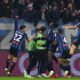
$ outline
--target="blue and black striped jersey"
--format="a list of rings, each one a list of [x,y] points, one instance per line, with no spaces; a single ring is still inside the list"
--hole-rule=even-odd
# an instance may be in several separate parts
[[[11,45],[11,47],[16,47],[14,48],[20,49],[22,45],[25,40],[28,40],[28,38],[26,33],[21,31],[16,31],[13,38]]]

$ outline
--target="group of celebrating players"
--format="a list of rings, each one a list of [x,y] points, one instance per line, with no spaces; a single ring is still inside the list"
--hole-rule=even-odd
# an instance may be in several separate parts
[[[47,32],[45,27],[43,26],[39,27],[35,29],[35,34],[34,34],[29,38],[27,37],[26,30],[26,26],[21,24],[20,29],[21,30],[15,31],[12,41],[11,40],[10,52],[7,59],[6,63],[5,70],[8,76],[11,76],[12,71],[13,71],[15,66],[18,59],[18,56],[20,52],[20,50],[23,44],[26,40],[29,44],[28,49],[29,59],[29,63],[28,67],[24,73],[24,77],[28,78],[32,78],[34,77],[30,76],[30,72],[33,67],[37,65],[37,69],[38,71],[37,76],[40,77],[48,77],[57,78],[58,76],[56,72],[53,67],[54,66],[53,61],[53,60],[57,63],[58,63],[61,69],[63,69],[64,73],[64,77],[71,77],[71,70],[70,63],[70,59],[72,56],[76,47],[78,46],[80,41],[79,42],[80,38],[80,31],[78,32],[78,36],[74,42],[73,43],[71,47],[72,48],[69,48],[66,38],[64,34],[64,30],[61,28],[54,29],[51,25],[49,29],[48,28],[48,33],[45,32]],[[67,26],[64,28],[68,29],[71,29],[80,28],[80,24],[73,26]],[[55,55],[54,56],[55,51],[56,53],[57,47],[60,54],[60,55],[57,59]],[[45,74],[46,70],[48,70],[49,74]]]

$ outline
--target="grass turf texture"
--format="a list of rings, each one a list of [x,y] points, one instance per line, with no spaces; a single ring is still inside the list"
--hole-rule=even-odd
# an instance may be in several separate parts
[[[57,79],[49,78],[35,78],[31,79],[22,77],[0,77],[0,80],[80,80],[80,77],[76,77],[68,78],[55,78]]]

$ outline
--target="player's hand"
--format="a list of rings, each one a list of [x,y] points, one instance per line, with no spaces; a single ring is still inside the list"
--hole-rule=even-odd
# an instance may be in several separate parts
[[[24,54],[28,53],[28,49],[25,49],[24,53],[25,52]]]
[[[69,29],[69,27],[68,26],[64,26],[64,29]]]
[[[29,39],[29,41],[33,40],[35,37],[35,35],[32,35]]]

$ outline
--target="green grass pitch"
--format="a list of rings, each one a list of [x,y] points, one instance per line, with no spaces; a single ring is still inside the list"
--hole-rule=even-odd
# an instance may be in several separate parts
[[[0,80],[80,80],[80,77],[76,77],[68,78],[55,78],[57,79],[49,78],[32,78],[32,79],[21,77],[0,77]]]

